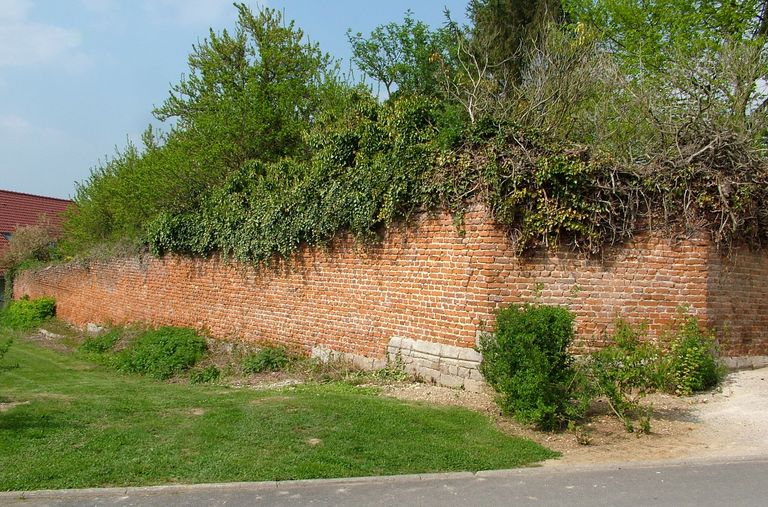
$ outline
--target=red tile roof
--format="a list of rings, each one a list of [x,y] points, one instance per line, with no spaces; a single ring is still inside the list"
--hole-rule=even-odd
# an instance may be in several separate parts
[[[71,205],[73,201],[4,190],[0,190],[0,257],[7,247],[7,241],[2,233],[12,233],[19,226],[37,224],[42,216],[47,217],[49,224],[58,230],[64,219],[64,212]]]

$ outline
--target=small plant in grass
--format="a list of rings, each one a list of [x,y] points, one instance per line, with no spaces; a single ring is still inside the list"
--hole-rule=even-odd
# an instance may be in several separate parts
[[[3,365],[2,362],[4,357],[7,353],[11,346],[13,342],[13,338],[9,338],[4,341],[0,342],[0,373],[4,370],[11,369],[17,367],[17,365]]]
[[[192,329],[172,327],[162,327],[157,329],[144,332],[127,348],[116,355],[114,363],[119,370],[128,372],[145,374],[158,379],[166,379],[191,367],[202,357],[206,350],[205,340]]]
[[[7,307],[0,312],[0,325],[8,327],[17,330],[29,330],[38,326],[48,319],[55,315],[55,300],[47,297],[32,299],[26,297],[19,300],[11,302]]]
[[[503,410],[512,414],[520,421],[534,424],[540,428],[549,430],[562,427],[565,422],[577,416],[577,408],[571,401],[571,386],[574,375],[572,356],[566,351],[573,338],[573,315],[565,308],[541,305],[513,305],[499,311],[497,315],[495,335],[486,335],[481,341],[480,347],[483,357],[480,369],[486,380],[499,394],[499,404]]]
[[[249,355],[244,358],[241,363],[241,370],[247,374],[251,374],[274,371],[279,371],[285,368],[290,363],[291,358],[287,350],[283,347],[267,346],[255,353]]]
[[[700,326],[695,316],[684,315],[673,339],[669,356],[669,365],[672,375],[672,382],[676,393],[686,395],[709,389],[717,385],[724,376],[725,370],[718,360],[718,351],[716,342],[712,333],[704,330]]]
[[[218,367],[214,365],[210,365],[202,369],[192,371],[190,375],[190,383],[194,384],[209,383],[217,381],[221,376],[221,372]]]
[[[80,351],[88,353],[103,354],[112,350],[115,345],[120,338],[121,329],[114,329],[106,333],[94,336],[87,337],[79,348]]]

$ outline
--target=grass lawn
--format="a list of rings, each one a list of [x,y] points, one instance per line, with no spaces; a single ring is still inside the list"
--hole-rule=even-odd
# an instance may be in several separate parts
[[[65,353],[57,352],[17,339],[2,363],[18,363],[18,368],[0,371],[0,403],[20,403],[0,413],[0,490],[20,490],[185,483],[274,480],[508,468],[530,464],[557,455],[535,443],[503,434],[483,415],[463,409],[412,404],[378,396],[375,389],[338,384],[310,385],[267,392],[207,385],[173,384],[115,372]],[[0,329],[0,342],[7,335]]]

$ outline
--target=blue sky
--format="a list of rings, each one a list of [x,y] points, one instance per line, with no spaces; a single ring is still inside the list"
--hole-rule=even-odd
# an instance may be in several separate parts
[[[171,84],[176,83],[186,68],[186,59],[193,44],[206,37],[209,26],[217,31],[233,26],[236,12],[230,0],[0,0],[0,189],[66,198],[74,196],[75,182],[87,179],[91,169],[130,139],[137,140],[147,124],[153,121],[150,110],[163,102]],[[346,34],[348,28],[368,34],[376,25],[402,20],[406,10],[411,9],[417,18],[435,27],[443,23],[443,7],[448,7],[456,20],[464,21],[467,0],[269,0],[265,2],[246,1],[253,7],[264,5],[281,10],[324,50],[348,63],[349,51]]]

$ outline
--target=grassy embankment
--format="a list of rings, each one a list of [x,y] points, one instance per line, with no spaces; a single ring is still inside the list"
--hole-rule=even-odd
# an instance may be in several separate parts
[[[0,403],[6,403],[0,414],[0,490],[30,490],[35,489],[318,478],[507,468],[530,464],[556,455],[532,442],[503,434],[483,415],[463,409],[420,405],[378,396],[376,389],[337,383],[258,391],[213,385],[159,382],[143,376],[122,374],[70,354],[47,349],[24,340],[19,333],[0,329],[0,342],[13,335],[18,335],[2,362],[19,366],[0,372]]]

